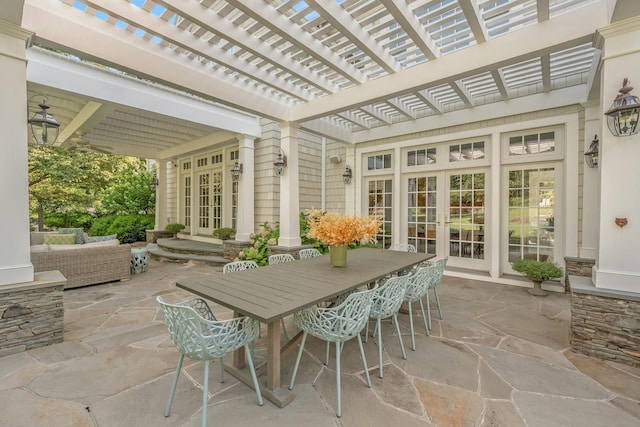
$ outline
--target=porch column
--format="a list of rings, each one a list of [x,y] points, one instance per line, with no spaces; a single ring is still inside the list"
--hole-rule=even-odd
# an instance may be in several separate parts
[[[583,160],[583,169],[582,232],[581,245],[579,249],[579,257],[587,259],[595,259],[598,236],[598,210],[594,207],[598,205],[600,196],[599,183],[599,179],[600,165],[596,168],[589,168]],[[582,154],[589,151],[589,148],[596,134],[601,142],[602,140],[603,123],[604,119],[599,103],[595,103],[595,105],[585,105],[585,117],[583,150]]]
[[[27,122],[26,59],[26,42],[34,34],[12,23],[0,19],[0,75],[2,75],[2,96],[0,96],[0,126],[3,130],[0,140],[0,160],[3,164],[0,168],[0,193],[5,203],[0,203],[0,234],[3,242],[0,246],[0,286],[34,281],[34,269],[30,260],[28,180]],[[56,111],[51,111],[55,116]]]
[[[239,161],[243,166],[243,173],[238,182],[237,226],[236,231],[235,240],[239,241],[248,242],[251,234],[255,231],[254,216],[254,193],[255,189],[254,176],[255,167],[254,154],[254,137],[247,135],[241,135],[239,138]]]
[[[301,246],[299,219],[299,182],[298,165],[299,161],[298,150],[298,134],[299,124],[288,122],[280,123],[281,135],[281,148],[287,157],[287,164],[284,175],[280,177],[280,236],[278,242],[278,246],[289,247]]]
[[[640,170],[637,166],[637,162],[640,157],[640,134],[622,137],[613,136],[607,126],[604,115],[602,119],[599,170],[600,177],[599,218],[599,237],[596,262],[592,277],[596,287],[640,294],[640,264],[638,260],[638,242],[640,242],[640,200],[638,188],[640,181]],[[601,114],[608,110],[622,85],[624,77],[628,77],[636,88],[631,94],[640,96],[640,30],[640,17],[634,17],[608,26],[598,32],[603,38],[603,55],[601,77]],[[615,224],[616,218],[626,218],[628,224],[622,228]]]
[[[167,165],[168,161],[165,159],[156,160],[157,166],[157,172],[158,184],[156,188],[156,200],[155,223],[155,230],[163,230],[167,223],[167,194],[168,190],[167,179]]]

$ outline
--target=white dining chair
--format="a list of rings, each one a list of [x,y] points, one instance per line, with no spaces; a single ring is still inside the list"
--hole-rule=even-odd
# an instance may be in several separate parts
[[[250,260],[241,260],[239,261],[235,261],[227,263],[223,267],[223,274],[235,272],[240,271],[245,271],[243,270],[258,268],[257,262]]]
[[[268,257],[268,261],[269,265],[279,264],[284,263],[292,262],[296,260],[293,256],[293,255],[285,253],[286,254],[277,254],[271,255]]]
[[[374,295],[370,312],[370,319],[375,319],[375,324],[374,335],[377,331],[378,341],[379,363],[379,378],[383,378],[382,339],[381,320],[391,317],[396,330],[402,353],[403,360],[407,358],[397,318],[397,314],[403,302],[407,281],[407,276],[399,276],[390,278],[384,280],[384,284],[381,284]],[[367,321],[365,336],[365,342],[367,342],[369,325]]]
[[[442,311],[437,290],[437,287],[440,283],[442,279],[446,264],[448,260],[448,257],[444,257],[436,260],[430,260],[422,263],[428,265],[433,265],[437,270],[436,275],[433,279],[428,288],[433,291],[436,301],[440,320],[444,320],[443,319]],[[432,329],[431,316],[430,302],[428,290],[425,294],[426,298],[427,313],[428,327],[430,331]]]
[[[341,352],[346,341],[357,338],[361,354],[368,387],[371,387],[370,379],[360,332],[364,329],[369,317],[372,301],[377,288],[351,293],[341,304],[328,308],[312,307],[294,313],[294,324],[303,331],[303,335],[288,390],[292,390],[307,337],[309,334],[326,342],[326,348],[325,363],[328,365],[330,343],[335,343],[336,351],[336,386],[337,398],[336,413],[337,417],[341,417],[341,370],[340,366]]]
[[[305,259],[322,256],[322,254],[318,249],[314,248],[305,248],[307,249],[302,249],[299,251],[299,255],[300,259]]]
[[[387,249],[389,250],[405,252],[417,253],[416,248],[413,244],[393,244]]]
[[[224,382],[224,374],[223,357],[244,346],[246,356],[257,397],[259,406],[264,404],[260,389],[249,344],[254,342],[259,327],[257,321],[248,317],[240,317],[222,321],[216,319],[205,300],[196,298],[173,304],[167,303],[158,295],[157,300],[163,312],[171,340],[180,354],[165,413],[165,417],[169,416],[183,362],[185,356],[191,359],[204,361],[203,397],[202,402],[202,427],[206,427],[207,416],[208,396],[209,365],[211,360],[218,359],[220,382]]]
[[[406,276],[401,276],[407,278],[404,300],[407,303],[409,315],[411,336],[412,348],[415,352],[415,337],[414,330],[412,306],[415,301],[419,302],[422,314],[426,335],[429,335],[429,329],[422,299],[428,291],[429,287],[437,274],[437,267],[434,265],[428,265],[419,267],[412,273]]]

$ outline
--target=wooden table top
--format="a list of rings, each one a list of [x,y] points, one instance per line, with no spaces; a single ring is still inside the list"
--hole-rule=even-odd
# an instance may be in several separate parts
[[[217,274],[178,280],[177,286],[200,296],[257,319],[265,324],[293,313],[301,309],[336,296],[346,291],[372,282],[391,273],[397,272],[420,262],[433,258],[434,254],[412,253],[370,248],[362,248],[348,251],[346,268],[334,268],[330,266],[328,255],[225,274]]]

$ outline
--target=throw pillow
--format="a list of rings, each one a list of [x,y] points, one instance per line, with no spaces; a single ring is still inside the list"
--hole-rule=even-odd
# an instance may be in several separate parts
[[[117,239],[117,234],[111,234],[113,235],[103,236],[89,236],[88,239],[88,243],[98,242],[103,241]]]
[[[84,243],[83,234],[83,229],[81,228],[60,228],[58,230],[60,234],[73,234],[75,239],[74,242],[76,244],[80,244]]]
[[[50,245],[71,245],[75,244],[75,235],[71,234],[48,234],[44,236],[44,243]]]

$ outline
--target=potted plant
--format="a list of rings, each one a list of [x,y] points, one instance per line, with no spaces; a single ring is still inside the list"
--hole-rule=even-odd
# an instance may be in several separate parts
[[[548,280],[562,277],[563,273],[562,268],[553,262],[545,261],[539,261],[527,259],[519,259],[512,263],[512,268],[516,271],[524,275],[534,282],[534,288],[527,291],[532,295],[541,296],[545,296],[548,294],[541,287],[542,282]]]
[[[218,238],[222,240],[227,240],[235,236],[236,229],[225,227],[223,228],[219,228],[214,230],[212,234],[213,234],[213,236]]]
[[[177,223],[166,224],[165,231],[166,231],[174,234],[174,238],[175,237],[177,233],[181,232],[185,227],[185,225]]]
[[[330,265],[333,267],[346,267],[346,252],[349,244],[356,242],[361,244],[367,242],[374,243],[376,234],[380,231],[382,224],[379,220],[374,217],[349,216],[328,211],[324,212],[317,210],[311,210],[308,215],[309,229],[306,237],[319,240],[325,245],[330,246]]]

